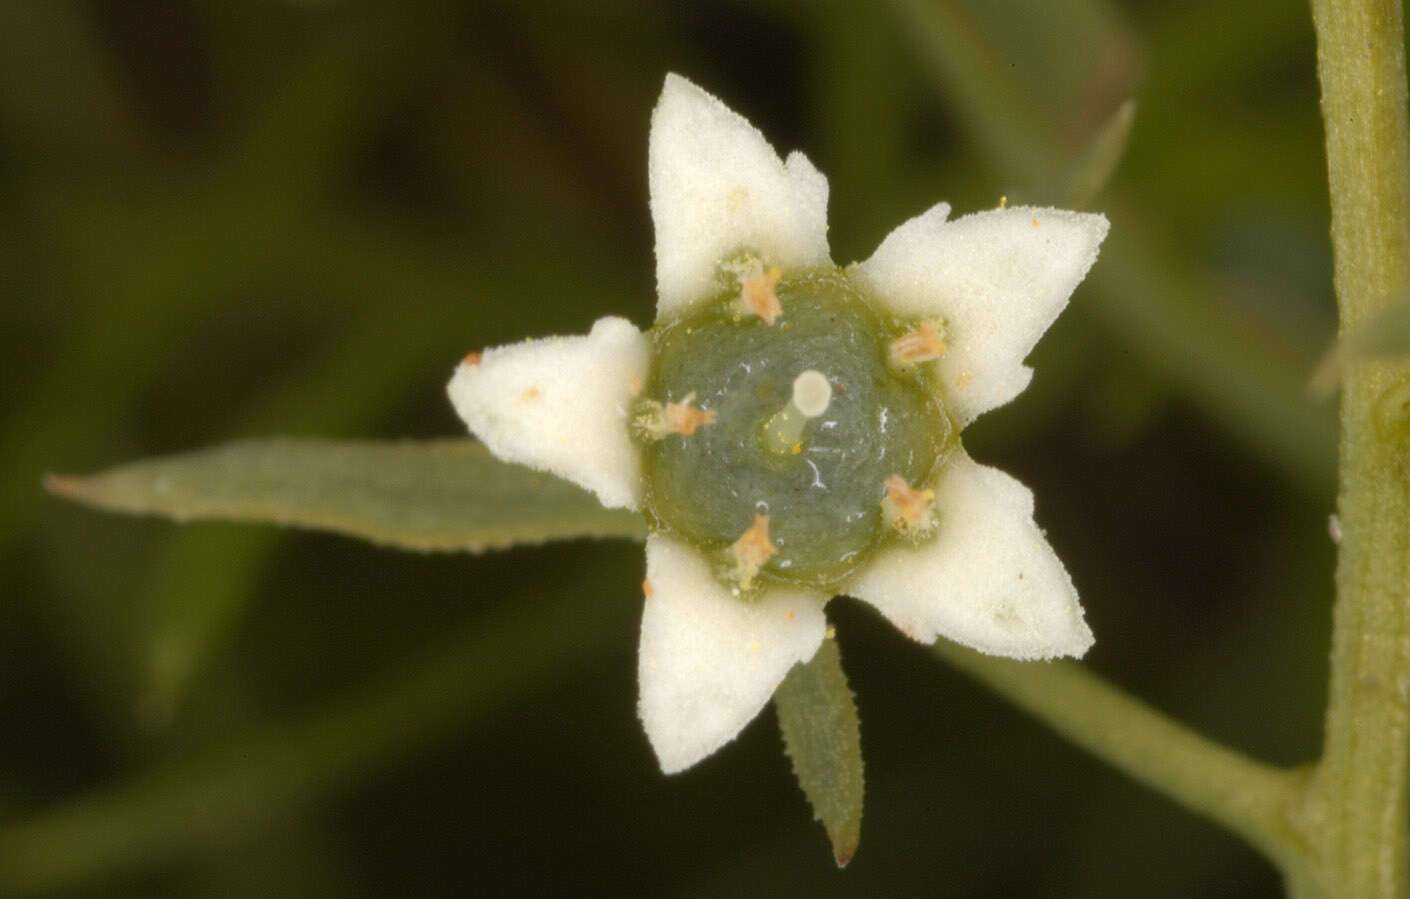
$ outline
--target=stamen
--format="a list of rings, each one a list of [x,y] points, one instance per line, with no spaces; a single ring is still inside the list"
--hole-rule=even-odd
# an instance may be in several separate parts
[[[732,544],[730,551],[734,565],[727,575],[741,593],[752,589],[754,578],[763,566],[778,552],[769,537],[769,515],[756,514],[752,525]]]
[[[891,342],[889,349],[889,358],[894,367],[908,367],[936,359],[945,353],[947,348],[943,340],[944,329],[942,321],[927,320],[920,323],[916,329]]]
[[[798,375],[793,384],[792,394],[789,403],[764,425],[763,442],[770,451],[782,454],[798,454],[802,451],[801,438],[807,422],[822,415],[830,405],[832,390],[831,384],[823,373],[815,369],[809,369]]]
[[[691,392],[679,403],[667,403],[664,409],[668,431],[686,436],[692,435],[698,427],[715,423],[718,414],[713,410],[705,410],[694,405],[695,393]]]
[[[672,433],[690,437],[699,427],[715,423],[718,415],[714,410],[706,410],[694,405],[696,393],[690,392],[680,402],[663,404],[651,399],[642,403],[634,420],[634,425],[639,434],[651,440],[661,440]]]
[[[935,490],[928,488],[917,490],[911,487],[901,475],[890,476],[884,483],[887,492],[881,503],[883,520],[902,535],[917,541],[932,534],[936,527],[933,502]]]
[[[754,271],[741,277],[740,304],[747,313],[758,316],[767,325],[773,325],[782,314],[782,307],[776,293],[776,287],[781,277],[781,271],[778,266],[770,266],[765,269],[756,267]]]

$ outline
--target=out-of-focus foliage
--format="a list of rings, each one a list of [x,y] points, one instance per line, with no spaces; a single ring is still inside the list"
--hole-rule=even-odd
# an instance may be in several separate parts
[[[1090,206],[1108,212],[1113,232],[1089,283],[1035,353],[1032,388],[967,431],[973,452],[1033,487],[1040,521],[1072,572],[1099,640],[1087,664],[1218,738],[1281,763],[1314,755],[1324,683],[1330,571],[1331,408],[1307,400],[1304,382],[1332,334],[1326,201],[1310,23],[1303,3],[897,0],[893,4],[768,2],[123,3],[11,3],[0,7],[0,325],[7,362],[0,485],[6,597],[0,608],[0,884],[99,895],[573,892],[1029,895],[1276,895],[1274,874],[1244,846],[1079,753],[845,601],[833,605],[869,764],[861,849],[844,873],[834,869],[767,716],[719,755],[680,777],[661,777],[633,715],[641,550],[627,542],[574,544],[473,557],[401,554],[330,536],[104,517],[46,497],[39,477],[246,437],[404,438],[460,434],[442,386],[465,351],[537,334],[582,331],[604,313],[651,321],[653,273],[644,173],[647,120],[664,72],[676,69],[731,103],[785,148],[803,148],[831,180],[834,257],[863,259],[893,224],[945,198],[960,212],[1026,200],[1057,200],[1123,101],[1139,103],[1125,159]]]

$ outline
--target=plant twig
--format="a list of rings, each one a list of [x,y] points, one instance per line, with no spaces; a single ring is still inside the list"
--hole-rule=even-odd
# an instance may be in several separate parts
[[[1342,532],[1333,623],[1330,690],[1324,749],[1309,798],[1308,823],[1315,842],[1324,890],[1333,896],[1400,897],[1410,888],[1410,866],[1407,862],[1407,763],[1410,759],[1410,536],[1410,418],[1406,405],[1410,366],[1402,359],[1362,361],[1347,366],[1342,400],[1339,514]],[[1399,0],[1312,0],[1328,160],[1336,291],[1343,338],[1406,290],[1410,253],[1410,163],[1402,9]]]
[[[1290,882],[1302,881],[1307,852],[1295,823],[1308,773],[1302,769],[1282,769],[1256,761],[1203,737],[1071,661],[1042,664],[986,656],[941,640],[934,649],[937,655],[1056,730],[1059,734],[1143,783],[1237,833],[1276,862]]]

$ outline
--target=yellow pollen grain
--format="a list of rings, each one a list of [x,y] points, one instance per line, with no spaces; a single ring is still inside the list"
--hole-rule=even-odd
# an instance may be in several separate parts
[[[1032,227],[1039,227],[1039,222],[1037,219],[1033,219],[1031,223]]]
[[[531,401],[537,399],[540,395],[540,391],[536,388],[527,388],[521,395],[521,400],[526,401]]]
[[[481,363],[483,356],[483,352],[469,352],[462,360],[462,364],[473,366],[477,366]]]
[[[645,597],[649,598],[653,596],[655,592],[654,588],[649,579],[644,579],[642,583],[642,591]]]
[[[794,444],[790,449],[790,454],[795,455],[801,454],[802,450],[802,446],[801,442],[799,442]]]
[[[763,271],[743,278],[740,298],[747,310],[761,319],[768,325],[773,325],[782,314],[781,304],[776,293],[776,286],[782,274],[778,266],[771,266]]]

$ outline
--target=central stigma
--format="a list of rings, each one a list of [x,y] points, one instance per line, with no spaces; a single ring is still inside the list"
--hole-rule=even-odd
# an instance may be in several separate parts
[[[742,593],[770,581],[825,589],[838,585],[884,542],[895,538],[924,539],[934,525],[929,486],[953,443],[954,431],[933,387],[929,361],[944,352],[933,323],[904,323],[879,316],[843,272],[835,268],[782,273],[756,266],[680,318],[658,324],[652,332],[656,358],[633,421],[643,449],[647,512],[655,527],[691,543],[717,561],[721,576]],[[923,345],[929,355],[917,359],[897,352],[897,346]]]

